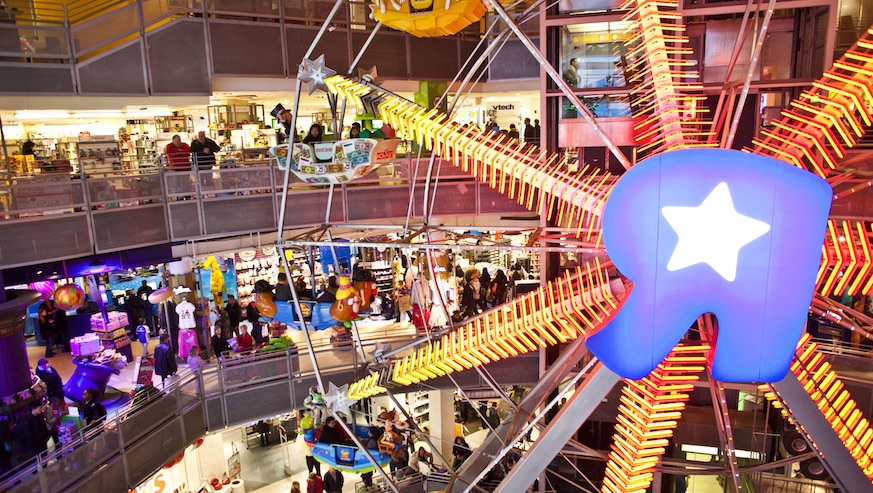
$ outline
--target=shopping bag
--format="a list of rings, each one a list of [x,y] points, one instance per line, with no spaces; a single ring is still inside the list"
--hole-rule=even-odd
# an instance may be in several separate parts
[[[420,330],[426,330],[427,324],[429,317],[429,310],[422,310],[419,304],[414,304],[412,308],[412,321],[415,326]]]

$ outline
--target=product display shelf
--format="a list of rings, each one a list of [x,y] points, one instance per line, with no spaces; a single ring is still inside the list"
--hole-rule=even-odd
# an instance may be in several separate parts
[[[80,136],[80,141],[78,147],[79,164],[84,172],[90,175],[95,175],[108,174],[122,170],[121,152],[118,143],[113,136]]]
[[[122,312],[108,312],[109,323],[105,323],[101,314],[94,314],[91,318],[91,329],[99,338],[104,349],[112,349],[120,353],[125,354],[124,348],[129,348],[131,341],[127,333],[127,329],[129,322],[127,314]],[[130,360],[130,355],[127,356]]]
[[[234,257],[234,267],[238,288],[238,294],[241,302],[250,302],[256,280],[266,280],[272,287],[278,282],[278,259],[274,248],[270,247],[264,249],[252,250],[236,253]]]
[[[392,291],[394,283],[394,274],[392,265],[386,261],[378,261],[376,262],[365,263],[365,267],[372,271],[375,277],[377,286],[380,293],[389,293]]]
[[[418,428],[423,430],[429,427],[429,400],[427,392],[406,393],[406,410],[415,421]]]

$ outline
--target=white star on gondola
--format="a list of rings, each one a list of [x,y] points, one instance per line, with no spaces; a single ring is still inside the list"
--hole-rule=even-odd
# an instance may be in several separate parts
[[[308,84],[308,94],[311,96],[316,89],[327,91],[327,87],[325,83],[325,79],[336,74],[336,72],[324,66],[324,56],[323,54],[314,60],[304,59],[298,69],[298,79]]]
[[[324,401],[333,413],[337,413],[341,412],[347,415],[350,415],[349,408],[355,401],[348,398],[347,396],[349,385],[347,384],[337,388],[333,382],[329,382],[329,389],[323,396]]]

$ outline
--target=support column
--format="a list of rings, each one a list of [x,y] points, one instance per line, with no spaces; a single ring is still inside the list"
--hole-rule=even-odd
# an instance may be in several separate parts
[[[9,297],[7,302],[0,303],[0,359],[3,365],[3,371],[0,371],[0,398],[16,394],[31,387],[33,383],[25,344],[24,331],[24,323],[27,307],[36,302],[40,295],[35,291],[17,291],[6,293],[4,288],[4,295]],[[0,409],[7,407],[0,405]]]
[[[441,454],[451,465],[453,460],[452,451],[453,442],[455,438],[454,403],[454,397],[451,392],[435,391],[428,392],[429,412],[429,425],[431,437],[436,439],[433,445],[441,449],[432,452]]]

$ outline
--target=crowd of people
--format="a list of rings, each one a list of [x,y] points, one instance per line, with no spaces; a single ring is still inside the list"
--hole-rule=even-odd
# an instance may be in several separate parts
[[[516,281],[526,279],[523,269],[518,263],[512,267],[512,273],[508,277],[503,269],[498,269],[492,278],[488,269],[484,268],[480,271],[475,268],[468,269],[463,276],[461,291],[460,309],[459,314],[461,319],[478,315],[482,311],[498,306],[508,301],[513,295]]]
[[[63,387],[63,379],[45,358],[41,358],[33,372],[45,385],[44,394],[0,421],[0,474],[28,461],[40,454],[47,452],[51,446],[59,449],[63,444],[62,424],[70,413]],[[78,414],[84,433],[104,422],[107,414],[100,391],[89,387],[83,393],[82,401],[78,407]]]

